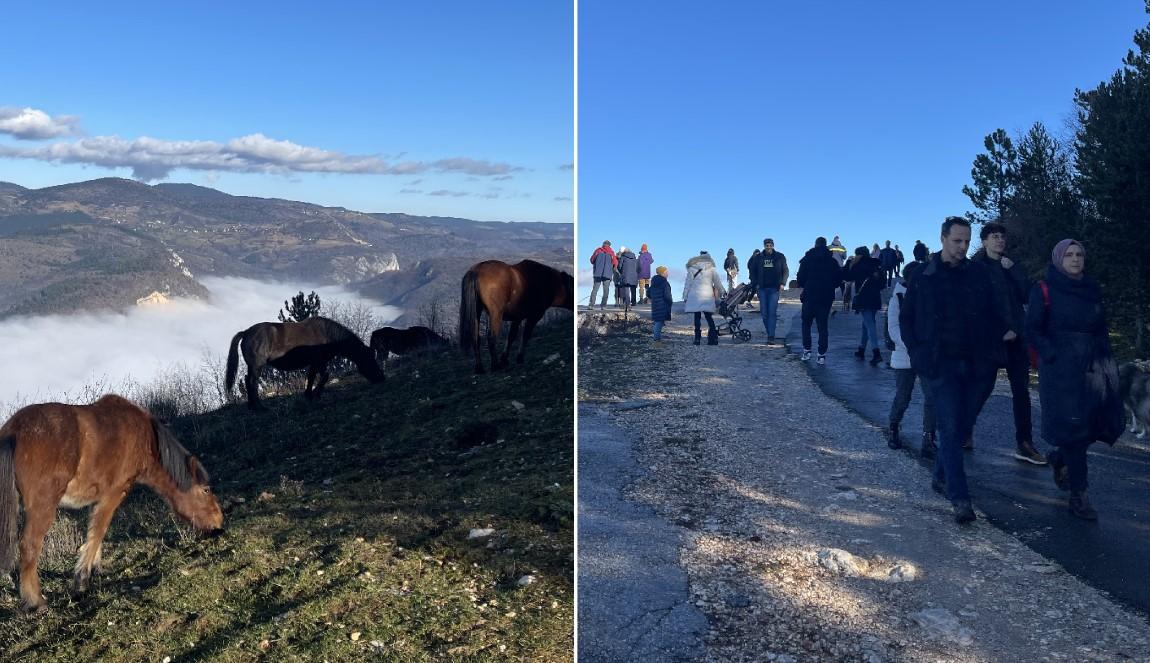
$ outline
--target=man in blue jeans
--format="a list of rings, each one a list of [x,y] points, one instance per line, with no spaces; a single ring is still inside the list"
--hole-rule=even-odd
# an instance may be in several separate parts
[[[778,346],[775,337],[778,301],[780,292],[785,286],[789,273],[785,255],[780,252],[775,251],[773,239],[768,238],[763,241],[764,249],[752,264],[750,277],[752,288],[758,293],[765,332],[768,337],[767,346]]]
[[[948,217],[941,227],[942,250],[931,257],[910,282],[899,316],[901,334],[911,358],[911,364],[922,376],[932,395],[939,435],[932,487],[951,501],[956,522],[967,523],[975,519],[965,473],[962,445],[973,429],[987,382],[995,379],[998,365],[1005,360],[1005,344],[1018,336],[1010,327],[1009,305],[1004,293],[993,287],[991,274],[984,263],[967,259],[971,235],[970,223],[961,217]]]

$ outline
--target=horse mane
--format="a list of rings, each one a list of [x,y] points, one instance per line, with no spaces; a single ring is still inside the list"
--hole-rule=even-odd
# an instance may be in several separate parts
[[[175,437],[168,428],[153,417],[151,423],[156,436],[161,465],[181,491],[187,491],[192,485],[194,480],[198,480],[202,483],[208,483],[210,480],[202,466],[196,463],[196,472],[198,476],[194,476],[188,462],[190,454]]]

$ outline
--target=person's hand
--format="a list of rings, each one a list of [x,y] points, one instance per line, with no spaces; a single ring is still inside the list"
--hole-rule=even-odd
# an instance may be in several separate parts
[[[1012,260],[1005,256],[1000,259],[1000,263],[1004,269],[1010,269],[1014,264]]]
[[[1008,342],[1012,341],[1018,338],[1017,334],[1012,330],[1008,330],[1003,337],[1003,341]]]

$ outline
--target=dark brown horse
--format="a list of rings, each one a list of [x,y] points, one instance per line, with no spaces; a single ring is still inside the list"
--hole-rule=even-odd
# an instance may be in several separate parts
[[[413,351],[418,352],[446,347],[448,341],[429,328],[421,326],[414,326],[406,329],[398,329],[390,327],[385,327],[375,330],[372,334],[370,340],[370,347],[376,354],[378,360],[386,360],[388,353],[403,354]]]
[[[92,505],[87,536],[74,571],[73,592],[86,592],[92,572],[100,570],[102,544],[114,512],[136,482],[152,488],[178,515],[202,532],[220,532],[224,516],[209,486],[209,477],[198,459],[190,454],[163,425],[143,409],[117,395],[106,395],[91,405],[39,404],[21,408],[0,429],[0,572],[11,573],[17,561],[16,535],[19,506],[24,503],[24,527],[19,543],[19,590],[25,610],[45,611],[37,568],[45,536],[55,518],[58,506],[80,508]]]
[[[249,409],[259,409],[258,384],[261,373],[266,365],[284,371],[308,369],[305,397],[318,399],[328,378],[328,363],[336,357],[343,357],[354,363],[361,374],[374,383],[383,382],[384,374],[376,363],[372,352],[355,334],[339,323],[323,317],[314,317],[303,321],[278,323],[262,322],[236,334],[231,341],[227,362],[225,384],[227,393],[231,394],[238,367],[237,345],[242,353],[248,368],[245,383]]]
[[[511,348],[518,335],[521,322],[524,323],[523,338],[516,360],[522,363],[526,346],[536,325],[548,308],[554,306],[574,310],[574,280],[571,275],[531,260],[525,260],[513,265],[494,260],[474,264],[463,277],[459,321],[460,345],[464,352],[474,352],[476,373],[484,373],[479,344],[479,322],[482,311],[488,312],[488,347],[493,370],[507,365]],[[511,321],[506,347],[500,359],[496,359],[496,346],[503,320]]]

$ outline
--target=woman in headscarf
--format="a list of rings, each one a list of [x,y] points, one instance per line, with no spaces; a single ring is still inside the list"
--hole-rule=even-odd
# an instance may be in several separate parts
[[[708,336],[708,345],[718,345],[718,333],[713,318],[717,299],[722,297],[725,293],[713,259],[705,250],[698,255],[692,258],[686,264],[686,277],[684,287],[685,312],[694,313],[695,345],[701,345],[701,316],[705,316],[709,327]]]
[[[1111,351],[1105,314],[1098,284],[1084,273],[1085,251],[1081,242],[1066,238],[1054,247],[1045,278],[1031,288],[1025,331],[1038,353],[1043,438],[1056,448],[1048,457],[1058,488],[1070,491],[1069,508],[1073,515],[1088,520],[1097,520],[1097,513],[1087,497],[1087,448],[1098,439],[1112,445],[1124,430],[1125,418],[1118,392],[1118,372]]]

